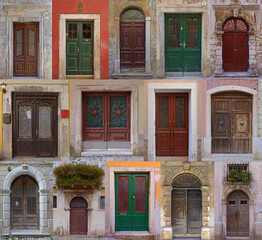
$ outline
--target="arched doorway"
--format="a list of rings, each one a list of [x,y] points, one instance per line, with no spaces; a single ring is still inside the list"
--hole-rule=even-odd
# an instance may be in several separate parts
[[[11,229],[39,229],[39,203],[38,186],[36,182],[31,177],[27,176],[21,176],[14,180],[11,187]]]
[[[135,8],[131,8],[126,10],[121,14],[120,19],[120,68],[124,69],[137,68],[145,68],[145,17],[142,11]]]
[[[87,211],[88,205],[85,199],[81,197],[76,197],[71,201],[70,206],[70,234],[87,234],[87,228],[88,224]]]
[[[241,190],[238,190],[234,191],[228,196],[227,201],[227,236],[232,237],[248,237],[249,235],[249,199],[247,195],[242,191]]]
[[[172,212],[171,221],[172,219],[173,233],[174,235],[183,234],[201,234],[202,220],[202,193],[200,189],[201,187],[201,183],[199,179],[195,176],[191,174],[185,173],[187,174],[182,174],[176,177],[173,182],[172,187],[173,187],[172,194],[172,200],[171,204]]]
[[[223,36],[223,68],[225,72],[243,72],[248,70],[249,66],[249,57],[248,34],[248,26],[245,21],[239,18],[230,18],[224,23],[223,28],[224,33]]]

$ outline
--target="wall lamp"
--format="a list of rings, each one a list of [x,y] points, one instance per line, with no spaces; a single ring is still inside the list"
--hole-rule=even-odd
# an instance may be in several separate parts
[[[5,95],[6,91],[6,84],[3,82],[1,85],[2,93],[4,93]]]

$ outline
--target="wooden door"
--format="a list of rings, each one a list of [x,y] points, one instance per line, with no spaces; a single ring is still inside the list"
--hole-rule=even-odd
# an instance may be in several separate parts
[[[39,229],[39,204],[38,187],[35,181],[29,177],[23,175],[14,181],[11,187],[11,225],[12,229]]]
[[[88,206],[86,200],[81,197],[77,197],[73,199],[70,204],[70,234],[87,234],[88,219],[87,214],[87,210]]]
[[[156,94],[156,156],[188,156],[188,93],[162,93],[160,94]]]
[[[93,74],[93,22],[81,21],[67,21],[67,25],[66,30],[67,30],[66,41],[66,63],[67,61],[66,74],[69,75],[89,75]]]
[[[248,27],[246,23],[241,19],[235,18],[227,20],[223,27],[224,34],[223,37],[223,67],[224,71],[229,72],[240,72],[247,71],[249,66],[248,60],[249,60],[248,32]]]
[[[57,113],[58,109],[57,104],[57,93],[13,93],[13,156],[24,156],[47,157],[55,157],[57,154]]]
[[[228,197],[227,204],[227,236],[232,237],[248,237],[249,235],[249,207],[248,198],[246,194],[241,191],[235,191]]]
[[[252,96],[236,92],[228,92],[226,93],[217,94],[212,97],[212,153],[250,153],[252,149]]]
[[[115,177],[115,231],[148,231],[148,178],[148,174],[123,174],[116,174]]]
[[[38,53],[39,23],[14,23],[13,28],[14,26],[14,39],[13,44],[14,42],[13,65],[13,75],[18,77],[27,76],[38,76]]]
[[[201,72],[201,15],[183,14],[166,14],[165,21],[165,72]]]

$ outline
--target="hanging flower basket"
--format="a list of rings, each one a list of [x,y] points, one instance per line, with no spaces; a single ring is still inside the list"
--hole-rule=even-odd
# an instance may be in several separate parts
[[[65,164],[60,166],[59,166],[54,169],[54,174],[56,177],[56,184],[59,189],[63,189],[82,188],[92,189],[97,188],[102,185],[102,177],[104,176],[104,172],[102,168],[98,167],[97,165],[77,164]]]
[[[252,172],[248,170],[242,170],[240,171],[236,169],[231,169],[233,170],[230,170],[226,177],[227,182],[231,183],[229,184],[234,184],[236,182],[241,182],[246,185],[249,185],[252,181],[253,179]]]

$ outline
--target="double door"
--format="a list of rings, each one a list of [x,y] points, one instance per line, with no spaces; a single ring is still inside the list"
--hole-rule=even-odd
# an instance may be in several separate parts
[[[128,174],[123,173],[119,174],[116,174],[115,179],[115,231],[148,231],[148,193],[149,195],[148,186],[148,174],[143,173],[139,174]]]
[[[66,32],[66,75],[89,75],[93,74],[93,22],[81,21],[67,21]]]
[[[156,95],[156,156],[188,156],[188,93],[160,93]]]
[[[201,15],[197,14],[166,14],[165,19],[165,72],[201,72]]]

